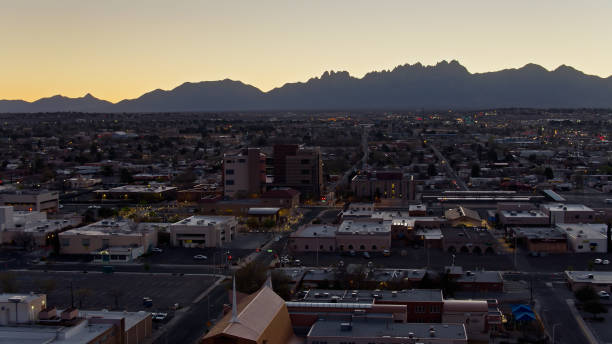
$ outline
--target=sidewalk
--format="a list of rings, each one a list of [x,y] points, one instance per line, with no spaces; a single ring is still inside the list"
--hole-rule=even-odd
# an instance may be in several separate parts
[[[589,344],[600,344],[599,340],[595,336],[582,317],[575,306],[575,301],[572,299],[567,299],[566,301],[569,307],[571,312],[582,331],[589,342]]]

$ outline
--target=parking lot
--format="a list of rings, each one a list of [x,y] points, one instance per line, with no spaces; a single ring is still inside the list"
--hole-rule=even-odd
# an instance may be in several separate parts
[[[211,276],[193,275],[152,274],[134,273],[115,273],[111,274],[72,272],[17,271],[12,273],[16,279],[18,292],[25,293],[41,291],[41,285],[53,280],[55,285],[47,296],[47,305],[65,309],[71,305],[71,285],[75,306],[84,309],[98,310],[103,309],[126,309],[130,311],[146,310],[151,311],[167,311],[176,303],[183,305],[189,304],[201,293],[214,283],[215,278]],[[143,297],[150,297],[153,301],[153,305],[150,309],[144,307],[142,301]],[[115,307],[115,295],[117,295],[117,303],[118,307]]]

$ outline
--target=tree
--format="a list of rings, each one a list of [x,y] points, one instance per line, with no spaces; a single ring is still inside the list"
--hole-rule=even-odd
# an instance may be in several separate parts
[[[290,285],[292,281],[286,274],[281,271],[274,270],[271,274],[271,278],[273,289],[277,294],[285,300],[289,300],[291,297],[291,289]]]
[[[429,164],[428,167],[427,172],[429,176],[433,176],[437,175],[437,169],[435,165],[433,164]]]
[[[267,266],[260,262],[252,261],[246,265],[242,268],[236,271],[235,275],[236,281],[236,287],[239,292],[250,294],[256,292],[262,286],[265,281],[267,277]]]
[[[35,245],[35,240],[34,236],[30,233],[23,232],[19,232],[14,236],[13,240],[16,246],[22,247],[24,250],[28,250],[32,249]]]
[[[546,167],[544,171],[544,173],[545,177],[549,180],[554,178],[554,174],[552,169],[550,168],[552,167]]]
[[[15,274],[11,272],[2,272],[4,273],[0,273],[0,286],[2,287],[2,291],[5,293],[16,293],[18,290],[18,283],[16,279]]]
[[[104,165],[101,172],[103,176],[108,176],[106,177],[112,176],[114,172],[113,171],[113,167],[110,165]]]
[[[593,315],[593,319],[596,319],[598,314],[604,313],[608,312],[607,308],[602,304],[601,304],[599,300],[588,300],[583,306],[584,311],[585,311],[592,314]]]
[[[477,178],[480,177],[480,168],[479,164],[473,164],[471,170],[471,175],[473,178]]]
[[[589,301],[595,300],[599,299],[597,293],[593,288],[589,286],[586,286],[579,289],[575,292],[575,295],[576,299],[582,303],[585,303]]]

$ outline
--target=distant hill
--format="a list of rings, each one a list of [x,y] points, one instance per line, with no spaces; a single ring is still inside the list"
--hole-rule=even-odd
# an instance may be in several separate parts
[[[134,99],[126,99],[115,104],[87,95],[81,98],[68,98],[59,95],[38,100],[31,103],[19,100],[0,100],[0,112],[48,112],[69,111],[92,112],[151,112],[206,111],[274,110],[393,109],[460,109],[512,107],[559,108],[583,107],[588,108],[612,108],[612,77],[604,78],[585,74],[564,64],[551,72],[536,64],[528,64],[521,68],[484,73],[471,73],[455,60],[449,62],[443,61],[433,66],[424,66],[419,63],[412,65],[406,64],[389,71],[370,72],[360,79],[350,76],[348,72],[327,72],[306,82],[290,83],[266,92],[238,81],[227,80],[186,83],[168,91],[158,89]]]

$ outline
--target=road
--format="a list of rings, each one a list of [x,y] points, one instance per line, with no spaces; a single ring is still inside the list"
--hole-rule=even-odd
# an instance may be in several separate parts
[[[468,188],[464,181],[457,176],[454,170],[448,161],[442,154],[433,144],[429,144],[429,146],[432,150],[440,162],[440,163],[445,169],[448,176],[456,181],[460,188],[464,191],[468,191]]]
[[[361,143],[363,152],[363,157],[344,173],[340,179],[334,183],[330,185],[330,190],[335,190],[339,187],[345,184],[350,184],[349,176],[354,172],[361,168],[363,170],[367,169],[367,164],[369,151],[368,140],[368,128],[364,126],[362,129],[363,130]]]

